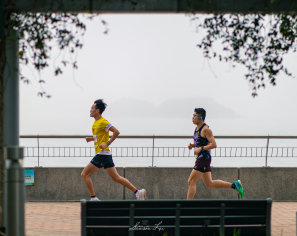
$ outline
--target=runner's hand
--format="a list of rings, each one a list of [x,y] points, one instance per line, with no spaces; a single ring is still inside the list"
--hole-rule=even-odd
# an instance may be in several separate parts
[[[87,142],[93,141],[93,137],[87,137],[85,138]]]
[[[101,144],[98,146],[102,149],[106,149],[108,146],[108,144]]]
[[[196,155],[198,155],[202,150],[202,148],[200,146],[199,148],[195,148],[194,153]]]
[[[191,150],[193,146],[192,146],[191,142],[188,146],[188,149]]]

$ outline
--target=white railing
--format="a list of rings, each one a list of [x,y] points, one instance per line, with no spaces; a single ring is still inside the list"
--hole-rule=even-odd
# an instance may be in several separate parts
[[[265,166],[267,166],[267,157],[297,157],[297,147],[269,147],[269,139],[297,139],[297,136],[215,136],[216,139],[266,139],[267,141],[266,147],[218,147],[212,150],[210,154],[214,157],[265,157]],[[154,164],[154,157],[191,157],[194,155],[185,147],[155,147],[155,139],[191,139],[193,136],[120,136],[117,138],[128,139],[152,139],[152,147],[110,147],[114,157],[152,157],[152,167]],[[64,138],[84,138],[89,135],[21,135],[20,138],[32,138],[37,139],[38,147],[24,147],[24,153],[25,157],[34,157],[38,158],[38,166],[39,166],[39,157],[90,157],[94,156],[94,147],[39,147],[39,139],[48,138],[57,139]]]

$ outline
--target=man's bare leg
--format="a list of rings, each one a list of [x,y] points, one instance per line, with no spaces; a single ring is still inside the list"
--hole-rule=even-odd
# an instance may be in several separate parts
[[[188,188],[187,199],[189,200],[193,199],[194,196],[196,192],[196,183],[200,178],[203,174],[202,172],[198,171],[193,169],[189,177],[188,182]]]
[[[212,177],[211,172],[205,172],[204,174],[203,172],[202,178],[206,187],[211,188],[231,188],[232,184],[232,183],[220,180],[212,180]]]
[[[93,186],[92,179],[91,181],[90,175],[97,171],[99,168],[94,165],[91,163],[89,163],[84,169],[81,174],[81,176],[83,179],[89,191],[90,195],[91,196],[95,196],[95,192]]]
[[[119,175],[115,167],[109,167],[111,168],[107,168],[106,171],[110,176],[113,180],[115,182],[119,183],[125,187],[129,189],[134,193],[136,192],[137,188],[133,185],[125,178]]]

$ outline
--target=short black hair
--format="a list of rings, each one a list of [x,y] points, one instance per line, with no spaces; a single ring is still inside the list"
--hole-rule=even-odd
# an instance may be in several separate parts
[[[103,102],[103,99],[99,99],[95,101],[94,102],[96,109],[99,109],[100,110],[100,114],[102,114],[104,111],[107,105],[107,104]]]
[[[206,111],[202,108],[195,108],[195,110],[194,110],[197,114],[201,115],[203,120],[205,120],[206,116]]]

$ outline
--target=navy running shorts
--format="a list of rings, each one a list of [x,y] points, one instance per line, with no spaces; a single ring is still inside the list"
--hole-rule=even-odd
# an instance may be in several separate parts
[[[196,160],[195,165],[193,169],[199,171],[203,173],[207,172],[211,172],[211,168],[210,165],[211,161],[210,159],[206,159],[203,157],[199,157],[201,158],[196,158]]]
[[[104,155],[98,154],[89,162],[91,163],[97,167],[100,168],[104,167],[104,169],[112,167],[116,166],[115,165],[112,158],[112,155]]]

